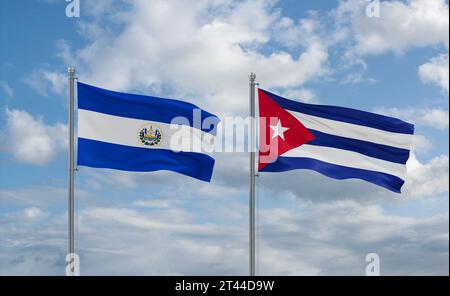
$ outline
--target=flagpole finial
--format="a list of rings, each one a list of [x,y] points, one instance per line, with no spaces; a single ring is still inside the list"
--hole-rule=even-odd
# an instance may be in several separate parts
[[[68,69],[68,73],[69,77],[74,77],[75,73],[75,68],[71,66],[69,66]]]
[[[252,72],[249,74],[249,78],[251,82],[254,82],[256,78],[256,74]]]

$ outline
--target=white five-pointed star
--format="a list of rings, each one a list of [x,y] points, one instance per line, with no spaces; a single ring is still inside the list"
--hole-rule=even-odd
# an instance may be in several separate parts
[[[278,120],[278,122],[276,126],[270,125],[270,127],[274,132],[272,138],[273,139],[279,136],[280,137],[284,140],[285,140],[284,136],[284,132],[285,132],[290,129],[282,126],[281,121],[282,120]]]

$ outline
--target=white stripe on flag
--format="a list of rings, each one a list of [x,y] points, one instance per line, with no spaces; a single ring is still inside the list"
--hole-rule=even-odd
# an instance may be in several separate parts
[[[141,148],[158,149],[165,149],[178,151],[206,153],[213,151],[214,143],[214,137],[213,135],[192,127],[184,125],[177,125],[175,129],[171,129],[171,124],[116,116],[106,114],[82,109],[78,109],[78,137],[93,140],[109,143]],[[161,129],[162,137],[161,142],[155,146],[146,146],[141,143],[139,139],[139,132],[146,124],[153,124]]]
[[[409,150],[411,149],[412,141],[412,135],[385,131],[369,127],[343,122],[305,114],[288,110],[291,114],[297,118],[306,128],[315,130],[332,135],[366,141]]]
[[[355,152],[328,147],[316,146],[306,144],[289,151],[281,156],[286,157],[301,157],[310,158],[338,165],[355,168],[373,171],[381,172],[396,176],[404,180],[406,177],[406,166],[404,165],[366,156]]]

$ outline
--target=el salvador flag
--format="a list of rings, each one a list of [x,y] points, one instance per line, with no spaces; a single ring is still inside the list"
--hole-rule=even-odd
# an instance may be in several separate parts
[[[355,178],[364,180],[386,188],[399,194],[406,178],[406,163],[409,157],[414,131],[414,126],[398,119],[358,110],[339,107],[307,104],[289,100],[260,89],[259,92],[260,133],[259,172],[279,172],[297,169],[310,169],[335,179],[346,179]]]
[[[144,172],[163,170],[169,170],[208,182],[211,180],[215,160],[207,153],[213,150],[214,137],[219,119],[215,116],[189,103],[176,100],[114,92],[78,82],[77,86],[78,96],[78,152],[77,161],[78,165],[99,168],[107,168],[127,171]],[[181,119],[175,124],[171,124],[175,118]]]

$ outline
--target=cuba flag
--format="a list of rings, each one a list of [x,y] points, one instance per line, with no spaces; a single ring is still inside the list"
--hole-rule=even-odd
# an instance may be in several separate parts
[[[219,119],[214,115],[203,110],[192,104],[177,100],[114,92],[78,82],[77,86],[78,96],[78,145],[77,164],[81,166],[112,169],[137,172],[148,172],[162,170],[172,171],[204,181],[209,182],[212,176],[215,160],[209,155],[213,151],[214,139]]]
[[[260,135],[259,156],[259,172],[279,172],[300,169],[307,169],[316,171],[326,176],[336,179],[361,179],[383,187],[399,194],[406,178],[406,163],[409,157],[414,131],[414,126],[399,119],[348,108],[308,104],[286,99],[259,88]]]

